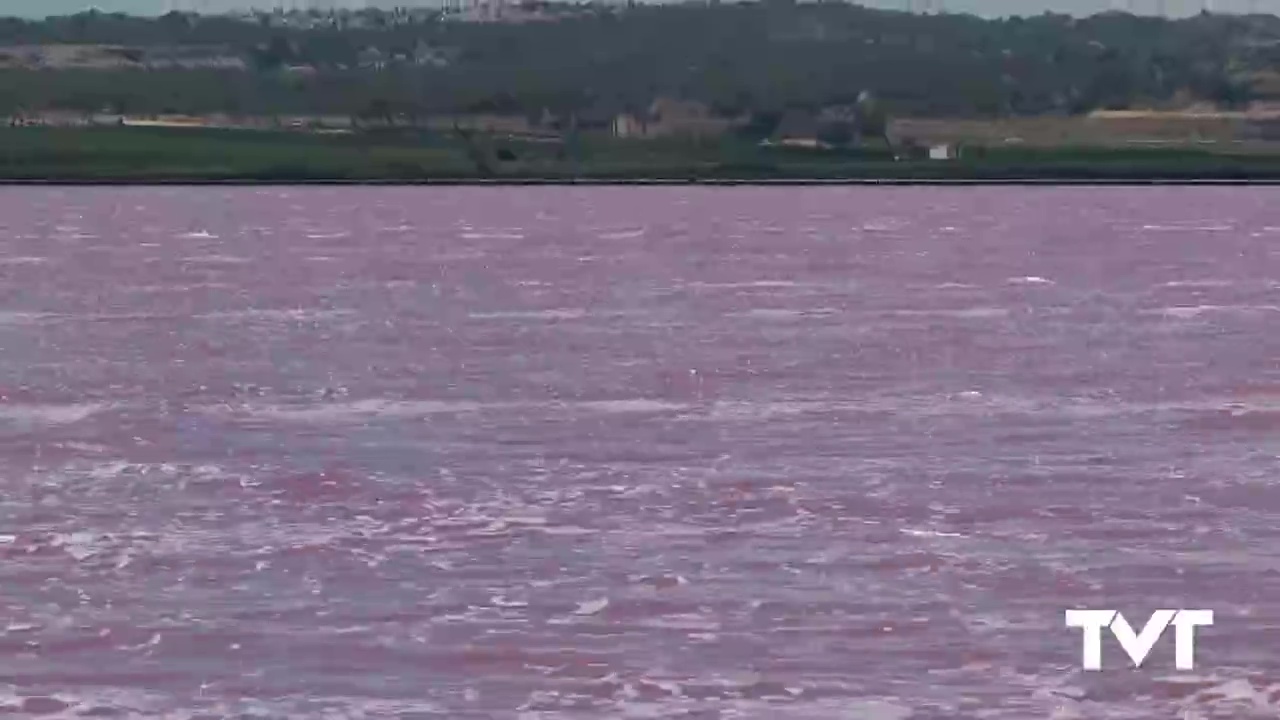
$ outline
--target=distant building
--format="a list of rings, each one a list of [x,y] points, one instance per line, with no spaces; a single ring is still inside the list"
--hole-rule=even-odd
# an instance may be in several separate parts
[[[942,144],[936,144],[929,147],[928,156],[930,160],[952,160],[958,158],[958,147],[947,142]]]
[[[611,125],[612,133],[615,137],[646,138],[677,136],[712,136],[722,134],[730,126],[730,121],[715,116],[706,105],[699,102],[658,97],[646,110],[625,112],[614,116]]]
[[[1241,134],[1244,139],[1265,142],[1280,142],[1280,119],[1272,118],[1261,118],[1259,119],[1250,119],[1244,123]]]
[[[412,51],[412,61],[415,65],[441,67],[447,66],[450,62],[448,53],[441,49],[432,47],[423,40],[418,40]]]
[[[658,98],[649,106],[647,122],[651,133],[658,135],[716,135],[721,133],[728,127],[728,121],[714,117],[709,107],[701,102],[668,98]]]
[[[616,116],[613,121],[612,133],[615,137],[624,138],[631,138],[644,137],[647,133],[647,124],[644,119],[630,113],[624,113]]]
[[[357,62],[359,67],[367,69],[373,69],[380,70],[385,68],[388,60],[382,51],[375,47],[370,46],[360,51],[357,56]]]
[[[555,20],[557,16],[552,12],[553,8],[545,3],[532,1],[518,2],[511,0],[445,0],[444,11],[444,18],[451,21],[485,23],[485,22],[514,24]]]
[[[828,146],[818,138],[819,122],[815,114],[805,110],[794,109],[786,112],[779,122],[771,138],[765,141],[766,144],[783,146],[787,147],[824,148]]]

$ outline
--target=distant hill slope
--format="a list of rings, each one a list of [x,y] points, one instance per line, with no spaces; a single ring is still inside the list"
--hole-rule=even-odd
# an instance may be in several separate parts
[[[1157,15],[1163,9],[1176,17],[1197,14],[1205,5],[1204,0],[1188,0],[1184,2],[1161,2],[1157,0],[1132,0],[1118,6],[1113,0],[942,0],[936,4],[948,12],[970,13],[986,17],[1001,17],[1014,15],[1033,16],[1048,12],[1085,16],[1124,6],[1139,14]],[[41,18],[51,15],[69,15],[95,7],[104,12],[121,12],[140,15],[159,14],[164,6],[162,0],[43,0],[39,1],[13,0],[0,8],[0,15],[13,15],[30,18]],[[270,9],[279,4],[273,0],[199,0],[206,12],[219,12],[251,8]],[[1225,13],[1245,13],[1257,11],[1259,4],[1254,0],[1212,0],[1214,11]],[[862,0],[859,4],[874,8],[902,10],[908,7],[907,0]],[[384,0],[370,4],[377,6],[438,6],[440,2],[433,0]],[[349,0],[335,5],[354,9],[364,7],[364,0]]]
[[[95,7],[104,12],[120,12],[141,15],[159,14],[162,7],[160,0],[44,0],[34,1],[13,0],[0,6],[0,16],[7,15],[37,19],[51,16],[76,14]]]
[[[802,4],[773,0],[764,3],[643,6],[591,10],[578,6],[530,6],[528,13],[559,17],[559,21],[517,24],[448,22],[426,13],[411,18],[386,13],[320,14],[241,20],[176,15],[150,20],[98,14],[31,23],[0,22],[0,45],[21,46],[80,44],[129,48],[220,47],[247,69],[149,70],[145,78],[106,75],[86,68],[47,75],[16,67],[0,71],[0,111],[18,108],[123,106],[132,109],[194,113],[215,111],[406,115],[453,112],[563,116],[571,112],[586,124],[648,107],[657,96],[696,99],[724,117],[848,104],[868,90],[897,115],[970,117],[1081,113],[1100,108],[1169,107],[1200,101],[1238,107],[1276,84],[1262,81],[1280,70],[1280,17],[1203,16],[1174,21],[1111,13],[1078,20],[1062,15],[992,21],[964,15],[922,16],[834,3]]]

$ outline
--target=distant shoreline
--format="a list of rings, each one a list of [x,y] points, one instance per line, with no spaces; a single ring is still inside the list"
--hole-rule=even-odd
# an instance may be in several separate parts
[[[740,186],[1213,186],[1280,185],[1280,154],[1225,154],[1186,148],[1145,149],[1090,147],[986,147],[948,159],[898,159],[886,148],[867,147],[831,150],[762,147],[746,140],[729,137],[706,141],[685,139],[635,140],[585,136],[571,143],[551,145],[500,137],[468,138],[439,133],[381,133],[329,137],[284,132],[234,133],[219,131],[146,128],[12,128],[0,130],[0,186]]]
[[[240,187],[372,186],[409,187],[427,186],[450,187],[481,186],[507,187],[528,186],[623,186],[646,187],[669,186],[793,186],[806,187],[831,186],[1153,186],[1280,186],[1280,176],[1267,178],[1055,178],[789,178],[755,179],[701,178],[579,178],[491,178],[415,179],[282,179],[154,178],[110,178],[0,179],[0,187],[207,187],[211,186]]]

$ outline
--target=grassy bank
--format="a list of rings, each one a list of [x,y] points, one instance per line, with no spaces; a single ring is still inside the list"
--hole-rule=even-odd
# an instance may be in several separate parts
[[[476,138],[470,144],[451,134],[412,132],[340,135],[200,129],[129,128],[0,128],[0,181],[105,182],[245,182],[380,181],[387,182],[458,181],[776,181],[797,180],[986,181],[1280,181],[1280,156],[1223,154],[1191,149],[999,148],[952,161],[896,161],[884,150],[813,151],[759,147],[736,138],[711,141],[628,141],[594,136],[567,143]]]

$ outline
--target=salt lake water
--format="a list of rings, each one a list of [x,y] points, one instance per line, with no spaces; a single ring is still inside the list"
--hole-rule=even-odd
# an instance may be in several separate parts
[[[738,718],[826,720],[1255,718],[1280,714],[1280,191],[1264,188],[12,188],[0,189],[0,714],[77,718]],[[1080,634],[1062,623],[1068,607],[1118,609],[1139,624],[1156,608],[1213,608],[1217,623],[1199,632],[1195,670],[1175,671],[1171,631],[1138,671],[1109,639],[1102,673],[1080,671]]]

